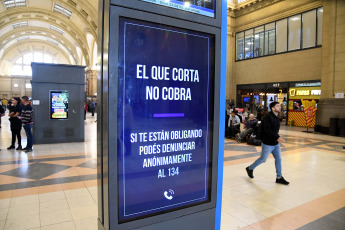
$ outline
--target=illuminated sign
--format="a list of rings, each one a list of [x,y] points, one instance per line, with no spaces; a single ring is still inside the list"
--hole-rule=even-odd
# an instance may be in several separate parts
[[[68,91],[50,91],[50,118],[53,119],[67,119],[68,117],[68,102],[69,98]]]
[[[205,203],[211,202],[211,165],[212,153],[214,84],[215,80],[214,66],[215,58],[215,35],[127,18],[120,18],[119,31],[119,61],[118,120],[118,140],[113,140],[118,142],[118,164],[114,167],[118,168],[118,202],[119,222],[122,223]]]
[[[290,89],[289,92],[290,92],[290,96],[293,96],[291,97],[295,96],[296,90],[294,89]]]
[[[315,82],[311,83],[295,83],[295,87],[312,87],[321,86],[321,82]]]
[[[311,90],[311,95],[321,95],[321,90]]]
[[[309,96],[310,94],[310,90],[297,90],[296,93],[297,96]]]
[[[215,0],[199,0],[195,1],[175,0],[141,0],[143,1],[152,3],[160,5],[177,9],[206,16],[213,17],[214,17],[215,13]]]

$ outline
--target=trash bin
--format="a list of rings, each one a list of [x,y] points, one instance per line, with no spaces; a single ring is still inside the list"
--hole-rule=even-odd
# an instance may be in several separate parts
[[[340,118],[339,121],[339,130],[340,128],[339,132],[339,135],[343,137],[345,137],[345,118]]]
[[[339,135],[339,131],[338,126],[339,118],[330,118],[330,122],[329,133],[331,135],[337,136]]]

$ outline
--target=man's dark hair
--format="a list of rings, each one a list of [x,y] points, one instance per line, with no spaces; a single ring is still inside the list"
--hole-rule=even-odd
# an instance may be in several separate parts
[[[29,101],[29,98],[27,96],[23,96],[22,99],[27,102]]]
[[[279,104],[279,102],[273,102],[271,103],[270,103],[269,107],[271,111],[273,106],[274,107],[276,104]]]

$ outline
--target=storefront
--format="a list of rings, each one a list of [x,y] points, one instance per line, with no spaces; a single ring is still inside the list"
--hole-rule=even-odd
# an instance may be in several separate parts
[[[288,124],[289,119],[294,121],[289,123],[298,126],[305,126],[305,119],[303,107],[298,110],[298,108],[294,109],[294,103],[299,105],[301,107],[302,99],[307,100],[319,100],[321,92],[321,81],[307,81],[305,82],[283,82],[269,83],[257,84],[237,85],[237,93],[236,108],[248,108],[251,114],[257,115],[258,111],[263,110],[268,111],[269,104],[275,101],[280,103],[282,108],[281,119]],[[295,92],[294,96],[290,96],[290,90]],[[309,95],[300,95],[304,93],[307,94],[309,89]],[[303,123],[302,120],[302,114],[303,116]]]
[[[288,115],[288,120],[289,124],[302,127],[306,127],[306,119],[304,110],[305,110],[306,101],[309,101],[311,105],[317,108],[317,104],[320,98],[321,92],[321,82],[316,82],[314,83],[297,83],[292,87],[289,88],[289,92]],[[315,122],[316,118],[314,117],[309,127],[313,128],[315,126]]]

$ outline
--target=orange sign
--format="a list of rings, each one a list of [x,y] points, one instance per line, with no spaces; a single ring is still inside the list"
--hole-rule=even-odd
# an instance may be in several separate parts
[[[304,108],[304,110],[306,122],[307,127],[311,127],[311,124],[313,120],[314,119],[316,114],[317,108],[313,107],[308,107]]]

